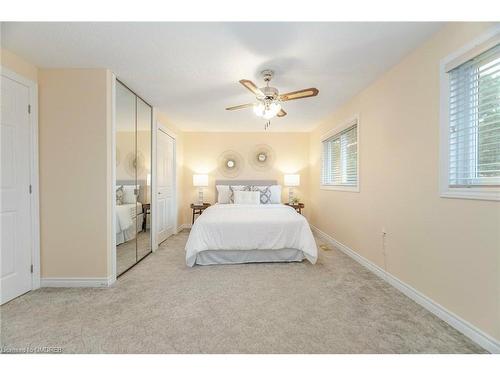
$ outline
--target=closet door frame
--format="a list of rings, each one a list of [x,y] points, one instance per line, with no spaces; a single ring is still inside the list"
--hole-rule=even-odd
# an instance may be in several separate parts
[[[116,87],[118,82],[124,86],[134,94],[138,98],[145,102],[151,109],[151,186],[151,211],[150,236],[151,252],[147,255],[150,255],[155,249],[154,237],[156,221],[155,222],[156,208],[153,203],[155,199],[153,194],[154,182],[157,179],[153,171],[156,166],[156,132],[155,121],[154,108],[146,101],[129,88],[124,82],[119,80],[114,73],[111,73],[111,84],[111,168],[112,190],[111,194],[112,200],[111,204],[112,208],[111,217],[112,229],[109,255],[111,263],[111,276],[108,285],[113,284],[117,279],[117,266],[116,237],[116,147],[116,132],[117,128],[116,119]],[[148,256],[146,255],[126,270],[119,275],[121,276],[127,272]]]
[[[173,191],[172,195],[174,204],[173,210],[174,212],[174,233],[178,233],[178,213],[177,170],[177,135],[169,129],[157,119],[156,110],[155,108],[153,111],[153,119],[155,126],[153,133],[153,157],[152,168],[155,172],[152,176],[152,199],[151,203],[154,208],[152,216],[152,226],[155,225],[151,230],[153,237],[153,251],[158,250],[157,225],[158,202],[157,195],[158,197],[157,174],[157,135],[159,131],[163,131],[174,140],[173,151]]]

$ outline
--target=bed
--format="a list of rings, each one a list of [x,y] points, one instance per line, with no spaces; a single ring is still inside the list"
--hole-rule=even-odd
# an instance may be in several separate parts
[[[122,204],[116,204],[116,245],[119,245],[135,238],[136,237],[136,233],[142,231],[144,216],[142,203],[137,201],[134,191],[135,185],[120,185],[125,191]],[[135,217],[136,219],[136,224],[134,228]]]
[[[297,213],[293,208],[280,203],[264,204],[223,204],[217,203],[204,211],[193,225],[186,246],[186,264],[190,267],[198,265],[230,264],[264,262],[299,262],[306,259],[313,264],[317,261],[317,247],[308,223],[304,216]],[[227,185],[266,186],[277,185],[276,181],[270,180],[221,180],[216,181],[216,185]]]

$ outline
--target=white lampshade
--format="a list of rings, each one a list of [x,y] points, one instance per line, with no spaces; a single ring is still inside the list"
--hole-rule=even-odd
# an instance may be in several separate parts
[[[285,174],[284,177],[284,182],[285,186],[292,187],[301,185],[300,184],[300,175],[298,174]]]
[[[193,177],[193,186],[198,187],[207,187],[208,185],[208,175],[206,174],[194,174]]]

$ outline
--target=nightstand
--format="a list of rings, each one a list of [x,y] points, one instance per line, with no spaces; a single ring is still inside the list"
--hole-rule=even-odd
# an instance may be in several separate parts
[[[142,204],[143,212],[144,215],[142,227],[143,231],[146,231],[147,227],[147,218],[149,214],[150,216],[150,203],[144,203]]]
[[[293,204],[289,203],[285,203],[285,205],[287,205],[293,208],[300,214],[302,214],[302,209],[306,206],[302,203]]]
[[[209,207],[211,205],[208,203],[204,203],[202,204],[191,204],[190,206],[192,210],[192,224],[194,224],[195,219],[195,215],[201,215],[205,209]]]

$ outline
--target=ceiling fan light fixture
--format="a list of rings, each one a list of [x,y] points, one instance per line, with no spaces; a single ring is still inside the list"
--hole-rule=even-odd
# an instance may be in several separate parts
[[[264,104],[261,102],[259,103],[254,105],[253,110],[256,116],[257,115],[259,117],[263,117],[265,113],[266,109]]]
[[[272,117],[276,116],[281,109],[281,104],[277,101],[273,101],[269,106],[268,110],[266,111],[272,115]]]
[[[269,85],[269,84],[275,73],[271,70],[263,70],[261,74],[266,85],[260,88],[251,81],[246,79],[239,80],[239,83],[254,94],[257,101],[255,104],[250,103],[225,108],[230,111],[248,108],[252,107],[255,115],[266,120],[265,129],[267,130],[270,124],[270,120],[276,116],[282,118],[287,115],[286,111],[282,109],[281,103],[288,101],[313,97],[318,95],[319,91],[318,89],[314,87],[281,94],[278,89]]]
[[[254,105],[254,113],[259,117],[263,117],[263,118],[268,120],[274,117],[280,112],[281,108],[281,104],[277,101],[273,101],[265,104],[261,102],[258,104]]]

